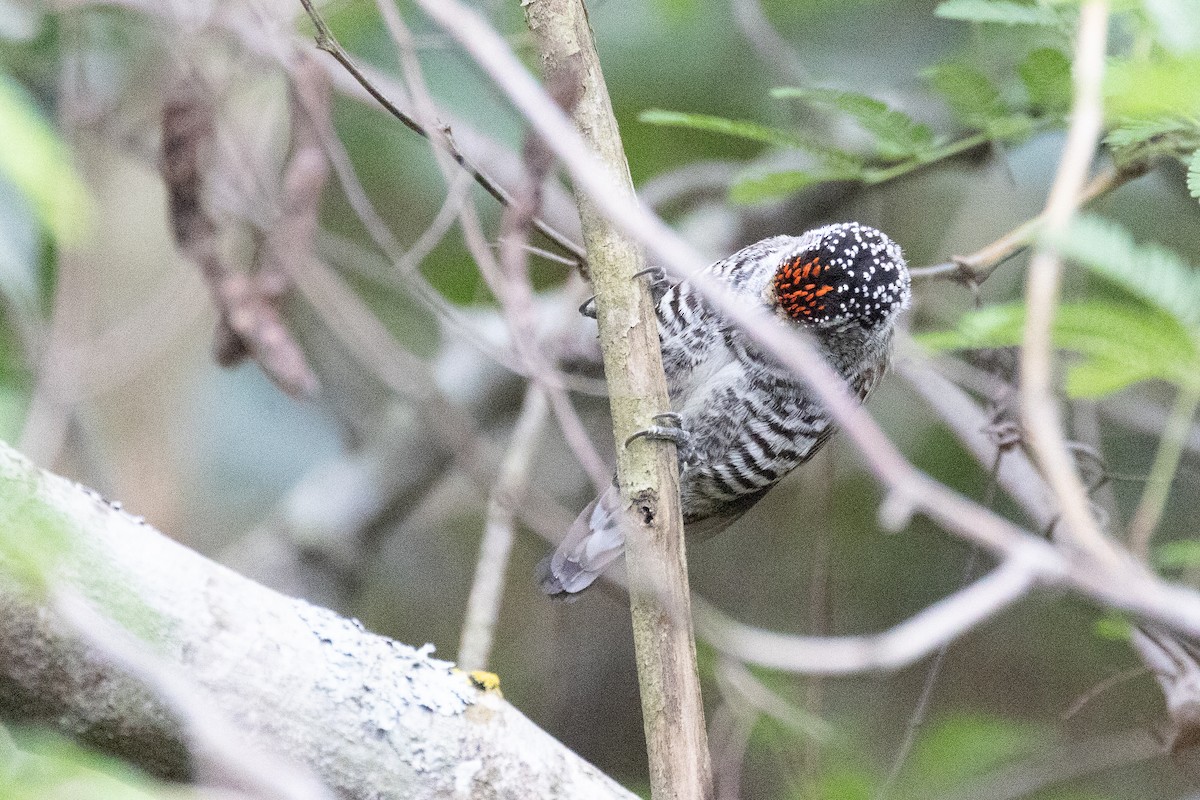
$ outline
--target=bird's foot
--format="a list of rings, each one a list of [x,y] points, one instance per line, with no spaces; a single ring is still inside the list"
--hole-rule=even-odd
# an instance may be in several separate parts
[[[641,270],[633,275],[634,279],[644,276],[649,278],[649,288],[653,302],[656,306],[671,285],[663,268],[658,266],[654,266]]]
[[[649,276],[650,281],[649,286],[653,302],[656,305],[671,285],[667,278],[665,271],[661,267],[653,266],[635,273],[632,277],[636,279],[643,276]],[[596,301],[596,296],[592,295],[579,308],[579,314],[593,319],[597,318]]]
[[[681,416],[675,412],[665,412],[652,416],[654,424],[629,436],[625,442],[626,447],[636,439],[641,438],[672,442],[676,445],[678,456],[682,463],[690,463],[694,454],[691,439],[692,433],[683,427]]]

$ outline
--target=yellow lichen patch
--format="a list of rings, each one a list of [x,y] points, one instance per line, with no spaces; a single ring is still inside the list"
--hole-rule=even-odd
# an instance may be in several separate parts
[[[474,686],[479,689],[486,692],[493,692],[501,696],[503,696],[500,690],[500,679],[498,675],[488,671],[480,670],[476,670],[468,673],[468,676]]]

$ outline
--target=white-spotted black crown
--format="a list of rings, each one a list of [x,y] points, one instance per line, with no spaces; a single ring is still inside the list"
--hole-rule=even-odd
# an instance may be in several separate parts
[[[858,320],[866,328],[879,327],[908,305],[911,293],[908,269],[899,246],[879,230],[853,222],[830,225],[811,231],[803,237],[806,245],[803,250],[785,256],[774,277],[775,296],[780,308],[794,320],[818,325],[837,324]]]

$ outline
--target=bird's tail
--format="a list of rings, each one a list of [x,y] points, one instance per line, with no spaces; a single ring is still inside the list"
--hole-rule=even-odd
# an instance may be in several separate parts
[[[539,564],[536,575],[539,586],[547,594],[564,600],[585,589],[624,552],[624,532],[620,523],[620,495],[616,485],[610,485],[601,496],[586,507],[571,526],[558,549]]]

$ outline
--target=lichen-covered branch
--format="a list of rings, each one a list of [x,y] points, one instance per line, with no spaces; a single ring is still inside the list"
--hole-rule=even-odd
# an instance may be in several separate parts
[[[194,768],[175,708],[81,637],[47,597],[73,595],[139,634],[162,664],[179,672],[208,706],[231,721],[247,747],[307,766],[340,798],[423,798],[483,795],[496,798],[630,798],[634,797],[546,734],[496,694],[478,691],[466,676],[421,651],[369,633],[355,622],[264,588],[188,550],[74,483],[40,471],[9,447],[0,445],[0,511],[5,539],[0,551],[0,716],[8,720],[46,725],[168,778],[185,779]],[[52,593],[31,592],[17,577],[44,574]]]

